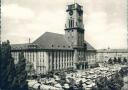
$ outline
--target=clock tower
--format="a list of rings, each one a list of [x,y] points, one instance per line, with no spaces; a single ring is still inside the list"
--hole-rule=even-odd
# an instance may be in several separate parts
[[[84,45],[84,31],[83,16],[83,7],[80,5],[76,3],[68,5],[66,10],[67,14],[67,17],[65,27],[65,36],[71,44],[73,47],[73,48],[77,48],[85,46]]]
[[[85,58],[86,44],[84,42],[84,33],[85,29],[84,31],[83,16],[83,7],[77,3],[72,4],[68,5],[66,10],[67,14],[66,22],[65,27],[65,36],[68,41],[69,41],[72,46],[74,50],[74,68],[77,69],[75,68],[80,69],[82,67],[81,63],[85,64],[86,61]]]

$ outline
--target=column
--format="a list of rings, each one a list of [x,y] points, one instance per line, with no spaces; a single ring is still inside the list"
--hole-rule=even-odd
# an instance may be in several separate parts
[[[76,64],[78,60],[78,52],[76,48],[74,51],[74,66],[73,64],[74,69],[77,69]]]

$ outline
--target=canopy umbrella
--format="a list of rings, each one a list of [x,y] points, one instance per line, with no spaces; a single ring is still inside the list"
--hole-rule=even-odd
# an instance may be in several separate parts
[[[40,88],[42,90],[60,90],[58,88],[51,86],[47,85],[43,85],[43,83]]]
[[[37,88],[41,85],[39,83],[35,83],[37,84],[34,84],[32,88],[37,89],[39,89]]]
[[[82,82],[86,82],[87,80],[84,78],[82,78]]]
[[[62,88],[62,87],[59,83],[54,86],[58,88]]]
[[[68,89],[69,88],[69,84],[64,84],[64,88]]]
[[[38,82],[36,81],[31,81],[33,80],[29,81],[28,82],[28,86],[30,87],[34,87],[32,86]]]
[[[84,88],[86,88],[86,84],[84,83],[82,84]]]

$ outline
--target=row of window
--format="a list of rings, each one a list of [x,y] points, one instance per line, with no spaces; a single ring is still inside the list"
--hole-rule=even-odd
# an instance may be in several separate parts
[[[75,27],[74,26],[74,20],[69,20],[69,28]]]
[[[31,63],[35,62],[36,58],[37,60],[36,56],[37,58],[37,53],[35,52],[24,52],[24,56],[26,59],[27,60],[30,62],[33,62]]]
[[[85,57],[88,59],[93,59],[97,56],[93,55],[90,55]]]
[[[46,72],[46,67],[44,66],[39,66],[38,69],[39,72],[37,73],[41,73],[45,74]]]
[[[68,68],[73,66],[73,62],[67,62],[67,63],[55,64],[54,65],[53,69],[61,69]]]
[[[66,66],[66,67],[70,65],[70,64],[66,64],[66,62],[67,63],[73,62],[73,52],[53,52],[49,53],[49,65],[50,63],[49,68],[57,68],[57,65],[60,70],[61,66],[63,67],[63,66],[67,65]],[[65,65],[63,64],[64,63],[65,63]],[[70,62],[69,61],[70,59]],[[72,65],[73,64],[71,64],[71,65]]]
[[[59,48],[60,47],[62,47],[60,45],[56,46]],[[51,45],[51,47],[56,47],[53,45]],[[62,46],[64,49],[66,46]],[[67,47],[70,48],[70,46]]]
[[[44,65],[45,61],[45,59],[44,55],[45,57],[44,52],[24,52],[24,56],[27,61],[33,63],[34,64],[38,63],[39,67],[40,66]],[[14,58],[15,59],[15,63],[17,63],[19,60],[19,52],[13,52],[12,55]]]
[[[19,53],[18,52],[14,52],[13,51],[12,56],[14,59],[15,65],[19,60]]]

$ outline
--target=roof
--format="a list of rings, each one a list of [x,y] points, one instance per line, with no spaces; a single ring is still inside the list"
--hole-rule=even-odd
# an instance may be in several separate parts
[[[31,45],[36,45],[39,47],[37,48],[46,49],[60,49],[64,50],[62,49],[67,50],[73,50],[73,49],[70,43],[68,42],[63,34],[51,33],[52,32],[47,32],[45,33],[35,40],[33,43],[29,44],[13,44],[11,45],[13,50],[16,49],[22,49],[20,48],[25,49],[29,49],[27,48]],[[87,46],[87,50],[92,50],[90,51],[95,50],[86,40],[85,42]]]
[[[110,53],[128,53],[128,49],[100,49],[96,51],[99,53],[105,53],[109,52]]]
[[[24,44],[11,44],[11,49],[14,50],[23,49],[27,49],[28,47],[28,43]]]
[[[92,46],[91,46],[86,40],[85,43],[87,46],[87,50],[97,50]]]
[[[51,33],[52,32],[47,32],[45,33],[32,43],[35,44],[37,44],[43,48],[46,49],[73,49],[70,43],[68,42],[63,34]],[[85,42],[87,46],[87,50],[95,50],[86,40]]]
[[[46,49],[72,49],[72,47],[70,43],[68,42],[64,36],[65,35],[55,33],[47,32],[45,33],[38,38],[38,39],[33,42],[33,44],[38,44],[41,48]]]
[[[19,50],[23,49],[21,50],[25,49],[23,50],[30,49],[36,49],[34,48],[38,49],[36,48],[41,49],[41,47],[39,45],[28,43],[25,44],[11,44],[11,49],[14,50]]]

